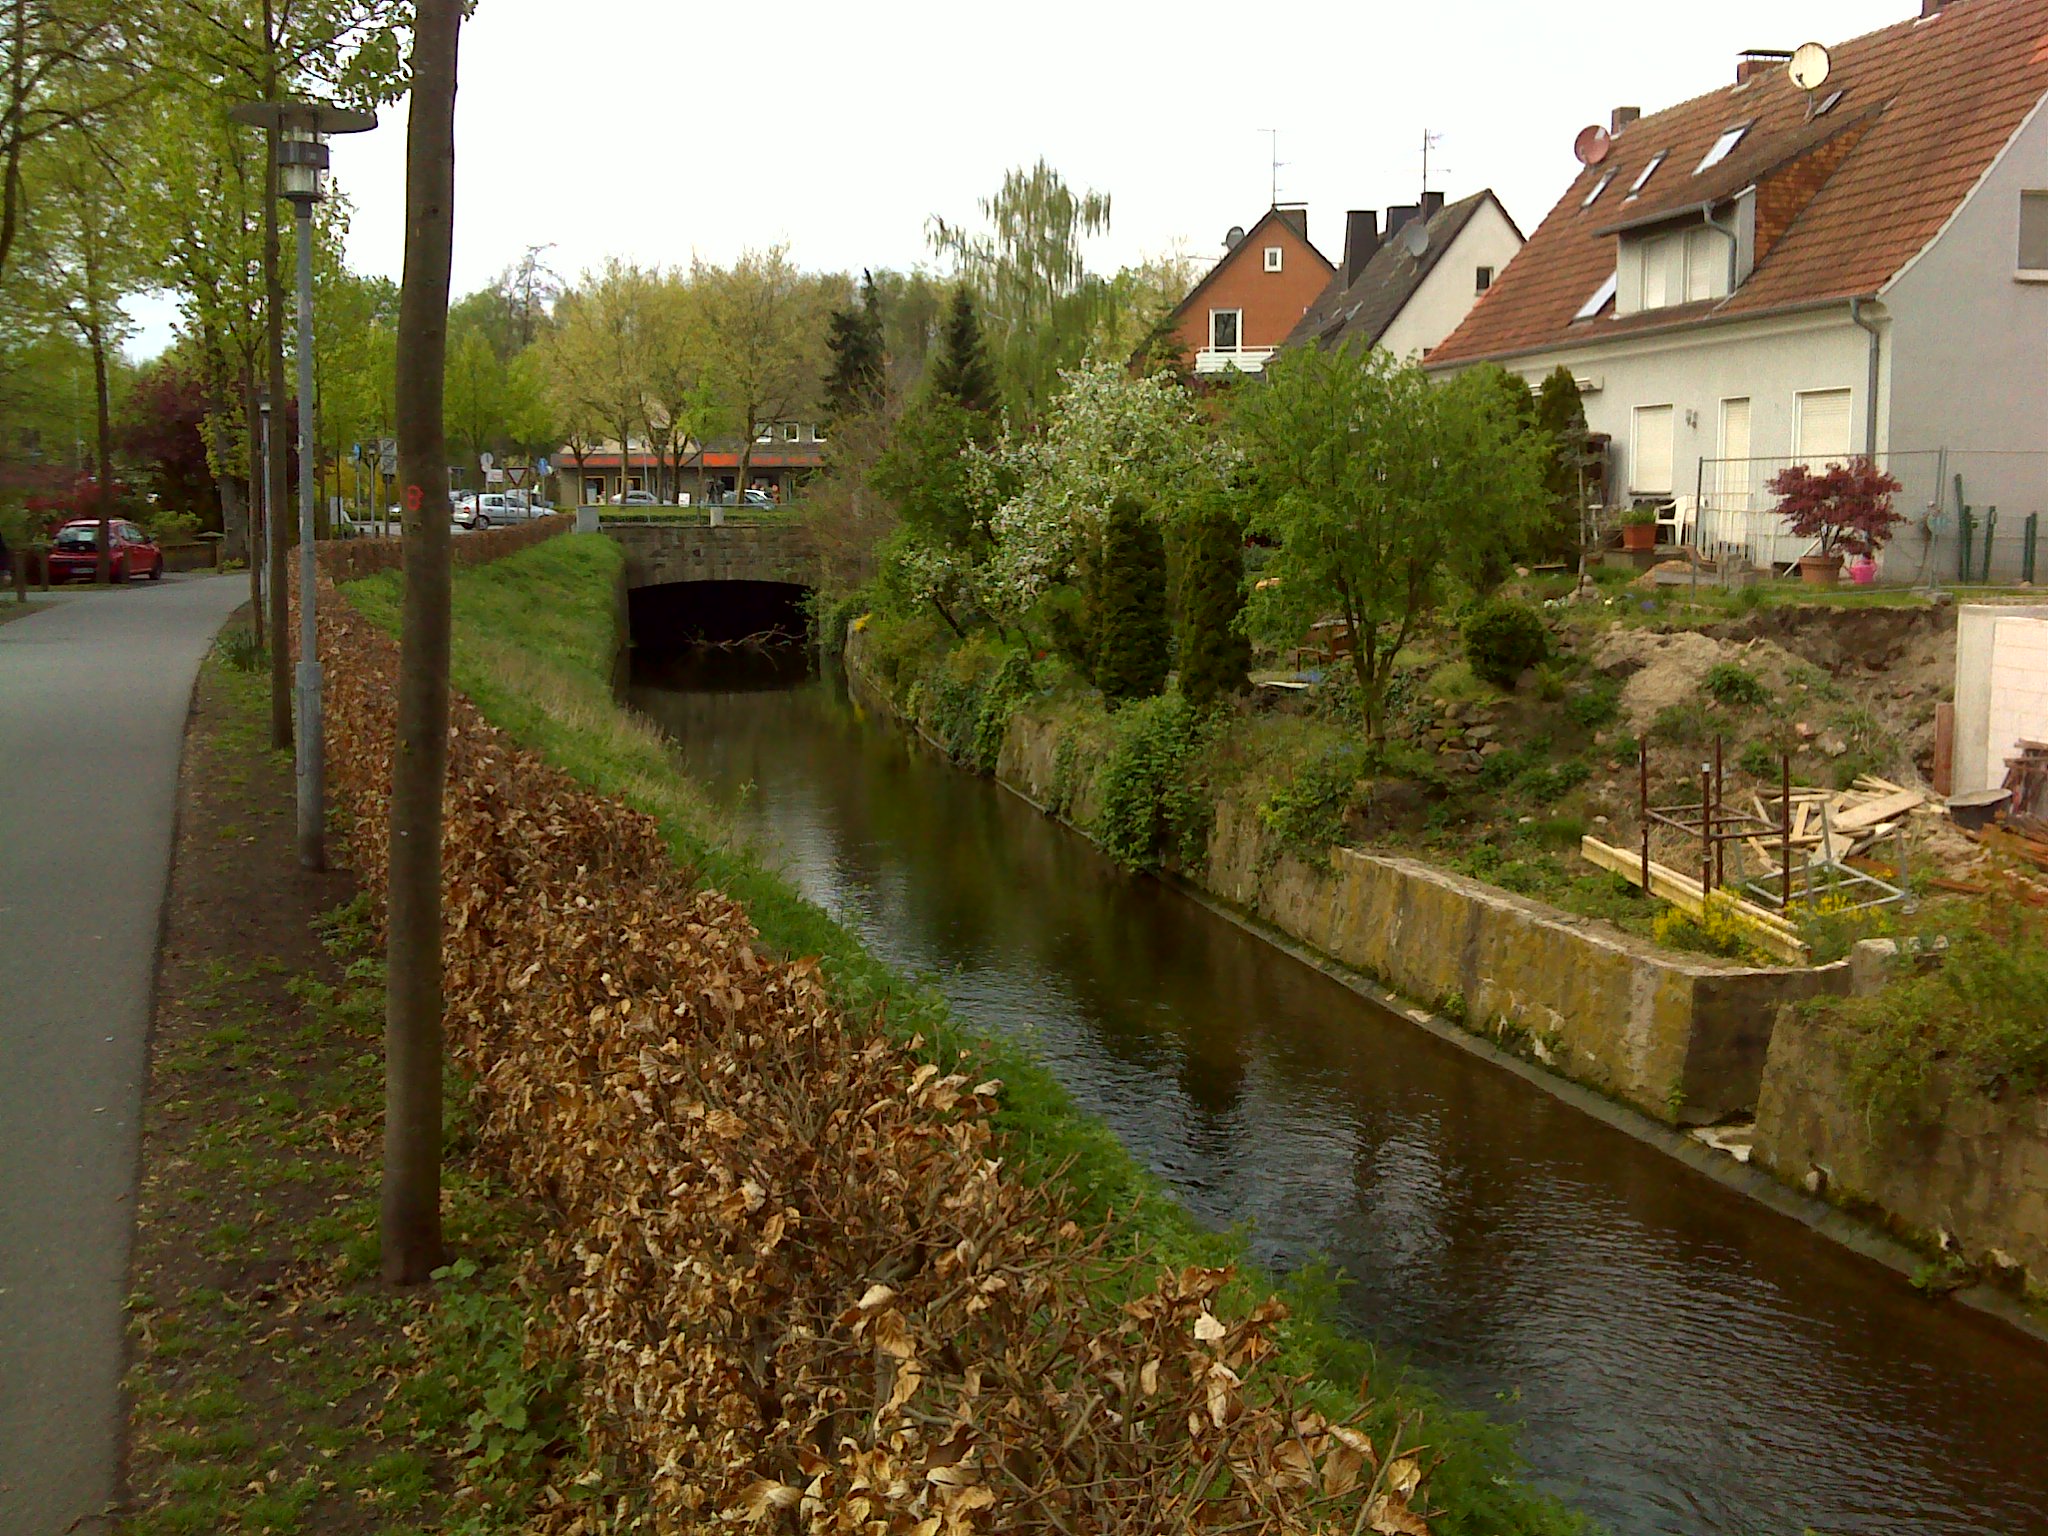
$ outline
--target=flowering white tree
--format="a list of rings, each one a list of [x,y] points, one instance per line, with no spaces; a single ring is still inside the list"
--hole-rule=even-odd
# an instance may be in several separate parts
[[[1194,501],[1226,478],[1236,458],[1186,390],[1165,374],[1135,378],[1118,363],[1096,362],[1061,375],[1066,388],[1056,400],[1042,435],[1006,439],[988,451],[970,450],[970,484],[998,507],[991,522],[995,545],[980,575],[980,599],[992,612],[1018,616],[1049,588],[1069,578],[1081,553],[1099,536],[1106,507],[1119,495],[1135,495],[1168,511]]]

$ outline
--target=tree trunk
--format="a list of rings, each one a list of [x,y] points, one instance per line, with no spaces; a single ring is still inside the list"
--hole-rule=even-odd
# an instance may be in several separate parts
[[[88,302],[92,309],[89,337],[94,369],[96,424],[96,471],[99,515],[97,576],[99,584],[106,585],[112,578],[111,535],[112,513],[112,435],[109,387],[104,329],[99,320],[97,296],[89,290]],[[89,274],[89,286],[96,280]]]
[[[407,152],[406,249],[398,326],[397,421],[404,514],[402,644],[390,814],[387,929],[386,1116],[380,1232],[383,1277],[391,1284],[423,1283],[442,1260],[440,1196],[442,1057],[442,819],[446,772],[451,609],[450,526],[442,407],[452,243],[456,72],[461,0],[418,0]]]
[[[264,555],[263,530],[267,520],[266,493],[261,460],[261,422],[256,400],[256,387],[252,371],[245,368],[243,383],[248,506],[247,529],[247,560],[250,582],[251,633],[254,646],[260,651],[264,643],[265,619],[263,611],[262,562]]]
[[[264,342],[268,396],[271,410],[270,450],[265,468],[265,520],[269,535],[268,568],[271,647],[270,737],[273,750],[289,750],[292,745],[292,670],[289,642],[288,592],[291,518],[283,515],[289,505],[288,444],[283,336],[284,293],[280,265],[280,241],[278,211],[277,129],[265,131],[265,177],[263,207],[262,269],[266,319]],[[277,100],[276,28],[271,0],[265,0],[262,16],[265,55],[265,100]]]

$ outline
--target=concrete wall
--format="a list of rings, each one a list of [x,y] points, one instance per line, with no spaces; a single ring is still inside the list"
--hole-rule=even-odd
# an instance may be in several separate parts
[[[1477,266],[1492,266],[1496,280],[1521,248],[1522,239],[1498,204],[1489,199],[1481,204],[1421,285],[1378,340],[1378,345],[1403,359],[1425,353],[1443,341],[1463,320],[1479,298],[1475,283]]]
[[[2048,659],[2044,657],[2031,711],[2018,698],[2006,697],[1997,711],[2000,742],[2008,744],[1994,752],[1994,656],[2001,625],[2020,621],[2028,631],[2048,634],[2048,605],[1965,605],[1959,609],[1957,623],[1954,750],[1952,792],[1959,795],[2002,786],[2009,743],[2023,734],[2029,725],[2038,733],[2028,739],[2048,739]]]
[[[1181,873],[1204,890],[1401,994],[1667,1123],[1707,1123],[1751,1112],[1757,1104],[1774,1017],[1785,1001],[1851,990],[1849,963],[1803,970],[1758,969],[1666,952],[1609,927],[1405,858],[1338,849],[1320,866],[1273,845],[1251,805],[1220,802],[1204,865]],[[996,776],[1043,806],[1055,800],[1059,736],[1053,725],[1021,715],[1011,724]],[[1092,762],[1069,784],[1068,818],[1085,830],[1095,818]]]
[[[1954,1092],[1937,1079],[1915,1120],[1872,1120],[1852,1089],[1844,1044],[1825,1027],[1787,1010],[1774,1029],[1755,1131],[1754,1158],[1790,1183],[1824,1187],[1830,1196],[1850,1206],[1870,1206],[1903,1236],[1934,1245],[1946,1234],[1953,1252],[1998,1271],[2022,1265],[2036,1293],[2048,1284],[2048,1098],[2012,1095],[1998,1103],[1977,1092]]]
[[[799,524],[662,525],[650,524],[606,524],[604,532],[619,543],[626,557],[627,583],[633,588],[679,582],[716,581],[755,581],[812,585],[813,563],[807,531]]]
[[[2026,513],[2048,510],[2048,282],[2019,279],[2016,275],[2020,192],[2048,188],[2048,112],[2039,108],[1937,239],[1882,293],[1899,358],[1891,371],[1891,441],[1900,448],[1949,447],[1951,474],[1963,474],[1965,499],[1975,508],[1999,507],[2002,549],[1993,576],[2018,575],[2016,527]]]

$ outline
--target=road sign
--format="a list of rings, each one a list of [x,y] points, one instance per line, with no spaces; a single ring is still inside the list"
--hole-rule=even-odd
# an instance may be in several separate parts
[[[495,463],[495,455],[488,451],[480,454],[479,461],[482,468],[487,472],[491,471]]]
[[[487,466],[484,471],[487,484],[501,484],[505,482],[506,472],[499,469]]]
[[[535,469],[538,475],[545,476],[550,472],[550,462],[545,456],[536,461]]]
[[[360,462],[363,457],[363,445],[359,442],[352,445],[351,456],[353,460]]]
[[[386,477],[396,476],[398,464],[397,441],[394,437],[384,437],[379,440],[378,450],[379,458],[379,472]]]
[[[514,465],[507,465],[503,472],[510,484],[514,487],[519,487],[524,485],[530,472],[528,466]]]

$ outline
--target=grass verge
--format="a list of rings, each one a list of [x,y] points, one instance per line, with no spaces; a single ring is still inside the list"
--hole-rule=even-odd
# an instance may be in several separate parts
[[[399,1294],[379,1284],[377,1243],[383,968],[345,874],[304,875],[294,858],[291,760],[266,748],[267,694],[263,673],[230,665],[225,647],[203,669],[188,746],[155,1022],[131,1296],[130,1443],[120,1530],[138,1536],[224,1532],[484,1535],[523,1529],[558,1454],[575,1451],[567,1374],[527,1346],[536,1305],[523,1259],[537,1241],[537,1219],[471,1153],[465,1084],[449,1077],[446,1215],[452,1262],[437,1286]]]
[[[1132,1160],[1104,1125],[1078,1112],[1054,1077],[1019,1047],[977,1035],[952,1016],[943,998],[892,973],[844,930],[731,841],[716,812],[682,776],[659,731],[615,705],[610,688],[622,556],[603,536],[569,536],[456,576],[453,678],[494,723],[583,783],[656,816],[675,854],[746,907],[767,948],[785,956],[816,955],[840,1006],[858,1014],[882,1013],[895,1034],[922,1037],[931,1060],[951,1062],[956,1049],[972,1051],[979,1071],[1007,1084],[997,1125],[1008,1167],[1029,1181],[1062,1181],[1085,1210],[1100,1219],[1115,1211],[1133,1242],[1149,1246],[1168,1264],[1244,1262],[1237,1238],[1203,1230]],[[1422,1415],[1423,1437],[1442,1460],[1429,1479],[1443,1536],[1581,1531],[1584,1521],[1521,1482],[1509,1431],[1481,1416],[1452,1410],[1413,1380],[1392,1384],[1393,1370],[1363,1341],[1345,1336],[1323,1321],[1330,1277],[1311,1272],[1283,1288],[1297,1312],[1283,1334],[1288,1369],[1319,1381],[1334,1400],[1370,1377],[1385,1435],[1406,1415]],[[351,583],[346,594],[365,615],[395,631],[401,591],[395,574]],[[1266,1278],[1247,1271],[1238,1283],[1246,1293],[1272,1288]]]

